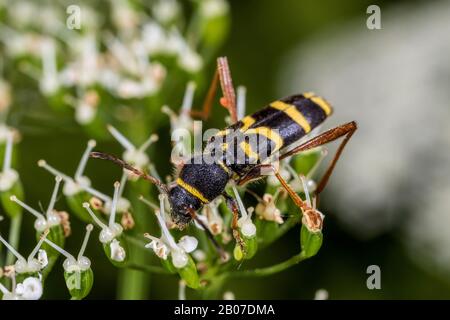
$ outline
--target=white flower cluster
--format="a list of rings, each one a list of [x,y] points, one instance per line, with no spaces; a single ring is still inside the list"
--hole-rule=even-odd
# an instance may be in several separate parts
[[[0,6],[5,11],[7,24],[3,25],[0,34],[0,41],[6,44],[6,54],[13,59],[23,57],[30,57],[39,63],[29,61],[21,64],[21,70],[38,81],[43,95],[51,96],[66,88],[75,88],[76,96],[67,96],[66,101],[75,108],[75,118],[81,125],[87,125],[95,119],[100,101],[100,96],[93,87],[100,87],[114,96],[124,99],[130,99],[147,97],[158,93],[166,78],[169,66],[159,58],[164,57],[176,63],[177,67],[189,73],[197,73],[203,66],[204,62],[197,50],[197,41],[193,41],[193,35],[186,34],[176,22],[182,13],[182,7],[177,0],[160,0],[153,4],[150,11],[140,9],[129,0],[107,1],[112,13],[111,21],[115,29],[114,33],[102,31],[99,27],[103,22],[99,14],[86,1],[80,8],[80,27],[84,32],[74,32],[68,29],[64,22],[68,19],[65,6],[56,5],[43,5],[31,1],[17,0],[1,2]],[[198,15],[207,20],[228,13],[228,4],[223,0],[207,0],[198,4]],[[8,84],[0,80],[0,96],[5,98],[1,103],[8,105]],[[64,64],[60,64],[60,57],[64,57]],[[22,32],[27,29],[35,31]]]
[[[91,187],[91,181],[84,173],[89,157],[90,153],[96,145],[96,140],[89,140],[85,151],[83,154],[73,178],[59,171],[51,166],[44,160],[39,160],[38,165],[57,177],[60,177],[64,182],[63,193],[66,197],[70,197],[84,191],[104,202],[104,208],[107,214],[111,211],[112,198],[107,195]],[[121,182],[121,187],[119,190],[117,208],[118,213],[127,212],[130,207],[130,203],[126,198],[122,197],[127,176],[124,172]]]
[[[114,194],[111,206],[108,225],[102,222],[95,214],[90,207],[90,203],[84,202],[83,206],[87,211],[98,226],[102,229],[99,235],[99,239],[102,244],[109,244],[111,253],[110,258],[115,261],[120,262],[124,261],[126,257],[126,253],[125,249],[121,246],[120,241],[116,239],[120,237],[123,231],[123,227],[119,224],[115,222],[115,219],[121,186],[120,182],[116,182],[114,185]]]
[[[3,295],[2,300],[37,300],[41,298],[43,292],[43,288],[42,283],[39,278],[33,277],[27,277],[23,282],[15,285],[13,280],[13,287],[10,292],[4,285],[0,283],[0,290]]]
[[[161,214],[165,212],[165,203],[164,195],[160,195],[160,209],[155,211],[161,230],[161,237],[158,238],[147,233],[144,236],[152,241],[144,247],[152,249],[157,256],[166,261],[170,253],[172,263],[177,268],[184,268],[188,263],[188,258],[187,254],[192,252],[198,247],[198,241],[195,237],[184,235],[177,243],[168,229],[165,221]]]
[[[12,155],[14,140],[15,136],[18,136],[17,131],[8,127],[4,124],[0,124],[0,143],[5,143],[5,150],[2,171],[1,169],[0,176],[0,191],[3,192],[12,188],[14,184],[18,181],[19,177],[18,172],[11,167]],[[1,91],[0,93],[0,99],[1,97]]]

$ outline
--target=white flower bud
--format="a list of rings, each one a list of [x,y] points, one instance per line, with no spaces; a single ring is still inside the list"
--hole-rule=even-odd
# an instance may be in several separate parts
[[[16,288],[16,294],[22,298],[26,300],[39,300],[42,295],[43,291],[42,284],[38,278],[32,277],[27,277],[23,282],[23,283],[18,284]]]
[[[47,222],[45,218],[37,218],[34,223],[34,227],[38,232],[42,232],[48,228]]]
[[[185,44],[185,48],[179,53],[178,62],[179,66],[185,70],[192,73],[198,72],[201,69],[203,65],[203,61],[200,55],[194,51],[186,45]]]
[[[272,195],[268,194],[264,194],[262,201],[263,202],[259,202],[257,206],[256,205],[255,213],[261,218],[268,221],[274,221],[280,224],[284,223],[282,217],[281,219],[281,214],[280,210],[276,207],[274,198]]]
[[[245,219],[241,224],[241,231],[244,236],[248,238],[253,237],[256,233],[256,227],[251,220],[252,219]]]
[[[233,292],[229,291],[226,291],[223,296],[223,299],[226,300],[235,300],[235,296]]]
[[[92,122],[94,119],[97,113],[97,108],[83,101],[82,101],[76,106],[75,111],[75,119],[78,123],[82,125],[86,125]]]
[[[117,206],[117,212],[121,213],[126,212],[130,209],[131,205],[130,201],[127,199],[122,197],[118,199]],[[111,209],[111,206],[112,202],[111,201],[107,201],[104,206],[106,212],[109,213],[110,213]]]
[[[193,252],[196,249],[198,245],[198,241],[195,237],[184,235],[186,236],[181,237],[178,243],[179,246],[187,253]]]
[[[201,4],[200,11],[203,16],[209,18],[213,18],[219,16],[225,15],[228,11],[228,4],[226,1],[222,0],[206,0],[199,3]]]
[[[16,170],[12,169],[8,169],[0,173],[0,191],[6,191],[12,188],[12,187],[16,182],[18,180],[19,176]]]
[[[147,248],[151,248],[158,257],[164,260],[166,260],[170,251],[167,245],[165,245],[163,241],[160,239],[158,239],[147,234],[145,236],[148,238],[152,239],[152,241],[144,246]]]
[[[188,262],[188,257],[185,252],[182,251],[184,250],[173,250],[171,253],[172,258],[172,262],[175,267],[180,269],[186,266]]]
[[[120,246],[120,242],[116,239],[113,239],[110,244],[111,255],[111,259],[115,261],[121,262],[125,260],[126,256],[126,252],[123,247]]]
[[[160,0],[153,6],[152,10],[154,17],[160,21],[160,22],[165,23],[173,21],[178,15],[180,11],[180,7],[178,3],[174,0]]]
[[[206,254],[203,250],[199,249],[197,250],[195,250],[192,254],[195,260],[199,261],[200,262],[206,260]]]
[[[46,251],[42,249],[39,249],[38,254],[38,259],[37,259],[41,266],[41,268],[45,268],[48,264],[48,259]]]

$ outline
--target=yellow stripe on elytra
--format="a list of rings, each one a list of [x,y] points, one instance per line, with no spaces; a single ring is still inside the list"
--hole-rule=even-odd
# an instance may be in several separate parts
[[[275,147],[272,151],[272,153],[280,149],[283,145],[283,140],[279,134],[273,130],[267,127],[259,127],[255,128],[252,128],[246,131],[246,135],[251,134],[258,134],[262,135],[271,140],[275,143]]]
[[[308,99],[309,99],[318,105],[324,111],[327,116],[331,114],[332,113],[332,109],[330,104],[324,99],[316,95],[312,92],[306,92],[308,93],[304,93],[303,96]]]
[[[250,116],[246,116],[240,121],[244,124],[243,125],[239,130],[244,131],[248,129],[249,127],[255,123],[255,119]]]
[[[254,152],[251,146],[248,142],[244,141],[243,140],[240,144],[240,147],[248,157],[256,160],[260,157],[259,156],[256,152]]]
[[[227,135],[232,131],[229,129],[225,129],[227,130],[222,130],[216,133],[215,136],[223,136]]]
[[[282,111],[300,126],[302,127],[305,132],[305,133],[309,133],[311,131],[311,127],[310,125],[303,115],[297,109],[294,105],[288,104],[278,100],[279,101],[271,102],[270,106],[281,111]]]
[[[176,183],[184,189],[200,200],[204,203],[208,203],[209,201],[205,198],[203,194],[197,190],[197,189],[183,181],[181,178],[177,178]]]

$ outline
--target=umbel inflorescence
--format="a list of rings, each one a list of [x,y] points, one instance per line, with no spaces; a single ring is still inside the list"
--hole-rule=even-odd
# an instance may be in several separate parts
[[[258,195],[249,186],[239,187],[232,185],[226,190],[237,199],[239,213],[238,228],[244,242],[245,252],[240,244],[235,242],[229,226],[233,215],[222,200],[218,199],[206,205],[197,215],[201,225],[196,221],[180,235],[175,231],[165,193],[159,195],[159,203],[153,203],[151,199],[140,195],[138,199],[146,205],[146,211],[153,212],[160,229],[157,233],[131,234],[137,221],[133,218],[131,200],[123,196],[127,182],[135,184],[138,176],[125,169],[120,180],[114,183],[112,197],[93,188],[91,179],[82,174],[88,162],[88,155],[95,146],[95,141],[90,140],[73,177],[54,168],[44,160],[37,161],[39,166],[55,176],[55,185],[46,211],[42,213],[20,200],[16,194],[11,194],[9,200],[35,217],[34,225],[38,242],[36,247],[26,259],[1,236],[0,239],[16,259],[15,264],[4,267],[4,276],[12,280],[10,289],[3,285],[1,289],[5,299],[40,298],[39,294],[29,295],[22,293],[29,286],[35,286],[34,291],[42,293],[44,280],[61,254],[65,257],[63,265],[67,287],[72,298],[81,299],[88,294],[93,284],[94,275],[91,261],[84,254],[93,225],[88,223],[85,239],[77,256],[71,255],[64,248],[66,238],[71,232],[68,213],[56,209],[58,194],[63,183],[62,193],[65,197],[70,208],[70,216],[95,224],[99,229],[99,241],[103,247],[106,255],[113,265],[120,268],[137,268],[157,273],[177,274],[188,287],[195,289],[207,296],[217,290],[216,286],[224,284],[227,279],[235,277],[264,275],[279,271],[316,254],[322,242],[322,215],[319,223],[310,220],[308,213],[304,211],[300,245],[301,252],[281,268],[270,267],[251,270],[239,266],[277,239],[302,220],[302,213],[285,200],[287,195],[276,180],[268,179],[263,195]],[[297,192],[305,195],[308,207],[315,208],[309,193],[315,184],[310,177],[325,153],[321,150],[316,150],[282,163],[280,170],[286,180],[291,182]],[[125,149],[123,157],[143,170],[151,171],[158,175],[145,150],[157,137],[153,135],[138,149],[116,129],[110,126],[109,131]],[[136,265],[130,255],[130,246],[141,246],[149,249],[160,261],[160,265]],[[206,227],[225,251],[223,256],[203,237]],[[253,198],[253,206],[245,207],[243,196]],[[7,141],[6,149],[12,150],[12,138]],[[13,184],[7,191],[22,190]],[[297,173],[298,167],[307,169],[302,173]],[[4,155],[11,158],[11,150]]]
[[[171,217],[168,197],[127,169],[118,175],[107,193],[98,189],[95,175],[86,176],[86,167],[92,163],[88,156],[97,146],[97,141],[113,138],[124,150],[121,159],[161,180],[149,151],[159,139],[155,133],[159,124],[169,121],[173,133],[181,129],[193,133],[192,107],[196,86],[204,86],[203,70],[222,42],[228,25],[228,4],[223,0],[193,1],[193,10],[189,20],[184,16],[182,3],[174,0],[157,1],[150,7],[138,1],[109,1],[108,32],[100,32],[102,21],[98,13],[86,3],[82,8],[83,18],[80,32],[69,32],[62,22],[65,8],[53,6],[38,9],[33,1],[12,1],[1,8],[5,13],[0,40],[9,44],[5,49],[5,58],[17,64],[23,76],[34,79],[44,101],[61,117],[69,116],[90,138],[77,166],[66,172],[44,159],[39,160],[37,169],[44,169],[54,180],[54,189],[50,190],[45,210],[27,201],[25,195],[34,192],[21,184],[20,173],[15,168],[18,149],[13,146],[22,139],[19,131],[6,124],[18,108],[13,102],[19,83],[10,82],[7,77],[14,71],[6,69],[0,84],[0,111],[3,120],[0,126],[0,142],[3,153],[3,166],[0,175],[0,198],[5,219],[9,221],[9,233],[0,235],[3,246],[1,250],[0,295],[3,299],[40,299],[51,282],[45,280],[57,263],[61,263],[68,292],[72,299],[84,299],[95,284],[96,261],[85,255],[88,246],[101,245],[109,262],[121,270],[125,279],[135,270],[140,270],[140,286],[148,286],[147,274],[170,274],[180,279],[180,298],[186,298],[185,286],[192,288],[192,297],[211,298],[221,297],[229,279],[270,275],[283,270],[317,253],[321,245],[323,216],[313,217],[295,207],[276,178],[268,177],[256,189],[251,185],[238,186],[230,184],[225,191],[237,200],[239,216],[236,230],[242,243],[237,242],[231,226],[233,215],[224,200],[219,198],[209,203],[196,213],[197,219],[180,232]],[[305,201],[307,207],[316,212],[314,200],[309,196],[315,189],[314,174],[327,152],[320,147],[280,162],[279,173]],[[301,222],[300,241],[293,244],[300,252],[286,261],[265,268],[249,269],[245,263]],[[29,255],[24,255],[19,248],[19,238],[27,236],[21,233],[22,214],[24,219],[34,219],[36,245]],[[78,253],[68,252],[66,245],[72,233],[84,233]],[[239,87],[237,91],[237,117],[242,118],[245,113],[245,88]],[[72,230],[70,222],[73,218],[83,221],[86,230]],[[168,101],[180,101],[185,90],[180,111],[169,108]],[[27,12],[41,12],[33,19],[24,18]],[[176,149],[186,152],[190,145],[176,144]],[[211,233],[216,243],[209,241],[205,232]],[[179,170],[182,158],[173,163]],[[166,179],[168,183],[174,182],[175,175]],[[133,296],[130,291],[121,296]]]

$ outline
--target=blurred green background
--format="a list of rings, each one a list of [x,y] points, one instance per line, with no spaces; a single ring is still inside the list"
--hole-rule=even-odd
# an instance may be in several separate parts
[[[333,197],[340,197],[337,191],[326,195],[321,205],[321,211],[326,214],[324,233],[324,245],[317,256],[282,273],[263,278],[239,280],[230,282],[225,289],[233,291],[237,299],[312,299],[318,289],[327,289],[330,299],[450,299],[450,283],[447,276],[431,266],[417,265],[405,248],[400,223],[369,238],[361,237],[342,225],[338,218],[341,212],[333,206]],[[351,20],[361,22],[361,28],[365,28],[366,9],[373,1],[348,0],[344,1],[254,0],[245,1],[237,0],[231,2],[231,29],[225,44],[218,54],[228,56],[235,84],[247,86],[247,113],[253,112],[278,97],[293,93],[280,87],[280,70],[286,65],[285,54],[295,48],[301,48],[326,29],[331,38],[335,29]],[[19,146],[20,158],[18,167],[26,192],[27,203],[36,204],[41,200],[45,206],[54,180],[45,172],[36,166],[36,161],[43,158],[64,172],[73,172],[88,139],[69,118],[61,117],[45,106],[38,93],[28,91],[15,94],[15,105],[22,105],[19,129],[24,136]],[[89,299],[114,299],[118,271],[109,264],[100,246],[91,244],[86,251],[93,263],[95,282]],[[264,266],[287,258],[297,252],[298,228],[294,228],[289,234],[257,256],[249,265]],[[167,118],[161,118],[164,124],[159,128],[160,140],[149,154],[162,174],[172,172],[168,162],[170,154],[168,141],[170,128]],[[177,280],[172,277],[152,275],[150,297],[156,299],[176,299]],[[110,187],[115,178],[111,176],[111,166],[90,163],[87,169],[87,175],[95,178],[95,184],[100,190],[110,193]],[[60,265],[50,275],[44,297],[50,299],[59,299],[67,296]],[[366,268],[373,264],[381,266],[381,290],[368,290],[366,286]],[[20,251],[27,252],[35,245],[26,239],[34,239],[31,219],[25,218]],[[400,5],[406,5],[411,8],[422,3],[407,1],[377,1],[383,12]],[[76,231],[67,242],[68,252],[77,252],[82,234]],[[225,110],[219,110],[208,123],[212,127],[222,127]],[[121,149],[113,142],[100,142],[98,149],[119,153]],[[82,230],[83,226],[78,220],[72,219],[72,230]],[[181,104],[181,97],[173,97],[172,105]],[[7,233],[7,223],[1,223],[0,228],[3,234]],[[207,74],[212,74],[215,63],[209,63]],[[197,92],[195,101],[200,105],[202,93]],[[401,217],[407,220],[409,213],[407,208]],[[350,142],[349,148],[358,148],[358,144]],[[11,118],[8,124],[15,126],[15,119]],[[329,59],[333,60],[333,52],[329,52]],[[29,87],[36,87],[30,82]]]

